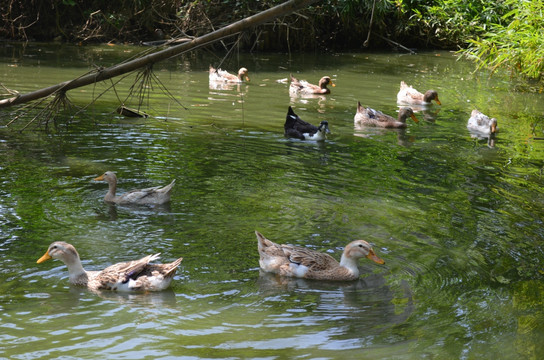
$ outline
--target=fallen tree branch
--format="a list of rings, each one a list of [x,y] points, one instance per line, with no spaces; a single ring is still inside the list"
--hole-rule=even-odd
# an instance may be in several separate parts
[[[98,69],[96,72],[84,75],[76,79],[64,82],[25,94],[21,94],[7,99],[0,100],[0,108],[3,108],[28,102],[48,96],[60,91],[66,92],[72,89],[77,88],[112,78],[169,58],[179,55],[185,52],[211,43],[233,35],[252,27],[258,25],[275,18],[289,14],[316,1],[317,0],[289,0],[289,1],[259,13],[236,22],[223,28],[181,44],[173,46],[133,60],[106,68]]]

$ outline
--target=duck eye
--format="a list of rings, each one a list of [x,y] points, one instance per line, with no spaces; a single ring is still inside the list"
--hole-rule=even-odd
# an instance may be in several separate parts
[[[361,248],[364,246],[361,244],[357,245]]]

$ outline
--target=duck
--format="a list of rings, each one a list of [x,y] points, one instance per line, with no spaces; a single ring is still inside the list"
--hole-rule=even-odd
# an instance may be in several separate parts
[[[442,105],[435,90],[427,90],[424,95],[418,91],[411,86],[407,85],[403,80],[400,84],[400,89],[397,95],[397,103],[403,105],[431,105],[433,100],[439,105]]]
[[[471,116],[468,121],[467,126],[469,131],[484,135],[494,135],[497,131],[497,122],[496,118],[490,118],[475,108],[471,113]]]
[[[320,280],[343,281],[356,280],[359,276],[358,259],[365,257],[373,261],[378,264],[383,264],[386,262],[377,256],[369,243],[363,240],[356,240],[349,243],[345,248],[339,262],[330,255],[306,248],[292,245],[278,244],[266,238],[260,232],[255,231],[258,242],[258,250],[260,257],[259,262],[260,268],[266,272],[274,273],[284,276]]]
[[[250,80],[248,73],[248,69],[244,67],[240,68],[237,75],[232,74],[224,70],[216,69],[210,65],[209,70],[209,81],[214,82],[237,83],[241,83],[245,81],[249,82]]]
[[[326,134],[330,132],[327,121],[321,121],[320,125],[318,126],[313,125],[302,120],[299,116],[295,114],[291,106],[289,106],[284,126],[285,136],[291,138],[296,138],[302,140],[324,141],[326,138]]]
[[[290,75],[291,81],[290,85],[289,90],[291,94],[304,95],[313,95],[330,94],[331,90],[327,87],[329,84],[333,87],[337,86],[332,82],[330,76],[325,76],[320,79],[318,85],[312,84],[304,80],[299,80],[295,78],[291,73]]]
[[[410,107],[404,107],[399,110],[398,118],[396,119],[377,110],[370,108],[364,108],[359,101],[357,107],[357,111],[354,117],[354,123],[356,127],[367,126],[389,128],[403,128],[407,127],[406,120],[410,116],[414,122],[418,123],[419,121]]]
[[[160,291],[168,288],[183,258],[179,258],[171,263],[163,264],[149,264],[153,261],[159,259],[160,253],[146,256],[140,259],[128,262],[114,264],[100,271],[86,271],[82,266],[79,254],[73,245],[62,241],[55,241],[49,245],[48,249],[44,255],[36,261],[41,263],[51,259],[58,259],[65,263],[68,268],[69,276],[69,282],[74,285],[86,287],[92,290],[110,290],[122,292],[145,291]]]
[[[153,205],[160,205],[170,201],[171,191],[175,183],[175,179],[168,185],[161,188],[160,186],[142,189],[138,189],[130,191],[118,196],[116,194],[117,178],[114,172],[110,171],[107,171],[103,174],[93,180],[98,181],[104,181],[108,183],[109,189],[104,198],[104,201],[117,204],[130,204]]]

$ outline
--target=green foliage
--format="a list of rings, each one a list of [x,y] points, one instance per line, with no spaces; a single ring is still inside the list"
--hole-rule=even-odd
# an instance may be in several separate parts
[[[544,72],[544,28],[542,24],[544,20],[544,5],[541,0],[507,0],[505,4],[513,9],[502,17],[503,23],[494,23],[478,38],[471,40],[468,49],[463,51],[464,55],[477,61],[480,68],[489,68],[493,71],[499,68],[509,69],[514,76],[519,74],[530,79],[541,80]]]
[[[418,0],[397,0],[402,8],[406,8],[405,12],[412,10],[413,14],[411,15],[409,23],[413,28],[418,29],[419,35],[426,43],[441,47],[449,47],[460,46],[469,42],[471,38],[485,30],[489,24],[498,23],[502,22],[502,16],[508,9],[504,1],[488,0],[440,0],[433,2],[429,2]]]

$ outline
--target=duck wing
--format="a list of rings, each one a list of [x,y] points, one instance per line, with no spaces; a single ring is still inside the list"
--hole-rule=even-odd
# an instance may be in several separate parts
[[[423,100],[424,95],[415,89],[411,86],[407,85],[403,80],[400,85],[400,89],[398,93],[397,98],[398,102],[424,101]]]
[[[321,253],[307,248],[290,245],[281,245],[283,251],[291,263],[304,266],[308,268],[308,270],[313,272],[329,270],[339,266],[339,263],[331,256],[325,253]]]
[[[373,119],[379,122],[384,123],[388,123],[392,121],[396,121],[396,119],[380,111],[370,108],[366,108],[366,113],[368,117],[368,118]]]
[[[115,264],[108,267],[95,275],[94,281],[98,283],[97,289],[112,289],[121,284],[126,284],[131,279],[136,279],[145,269],[148,265],[148,263],[159,258],[160,254],[158,253],[153,255],[149,255],[137,260]]]
[[[310,133],[318,131],[318,127],[307,122],[303,120],[297,115],[294,112],[290,106],[286,117],[286,121],[283,128],[287,131],[289,129],[294,129],[300,132]]]
[[[308,82],[305,80],[299,80],[291,75],[290,92],[309,94],[320,93],[322,89],[317,85],[312,84]]]
[[[153,255],[149,255],[140,259],[128,262],[115,264],[108,267],[100,272],[96,273],[93,279],[93,287],[97,289],[120,290],[130,291],[139,290],[161,290],[167,287],[183,258],[180,258],[171,263],[165,264],[150,264],[150,262],[159,258],[160,254],[158,253]]]
[[[159,186],[152,187],[143,189],[138,189],[127,192],[119,196],[116,202],[121,204],[132,203],[138,203],[142,204],[149,203],[158,204],[166,202],[170,200],[170,193],[175,183],[175,179],[168,185],[163,187]]]
[[[285,129],[285,136],[290,138],[294,138],[302,140],[305,140],[305,137],[302,132],[299,131],[295,129],[289,128],[290,129]]]
[[[216,69],[211,66],[210,65],[209,72],[209,80],[211,81],[228,82],[237,82],[240,80],[237,76],[219,68],[217,69]]]

